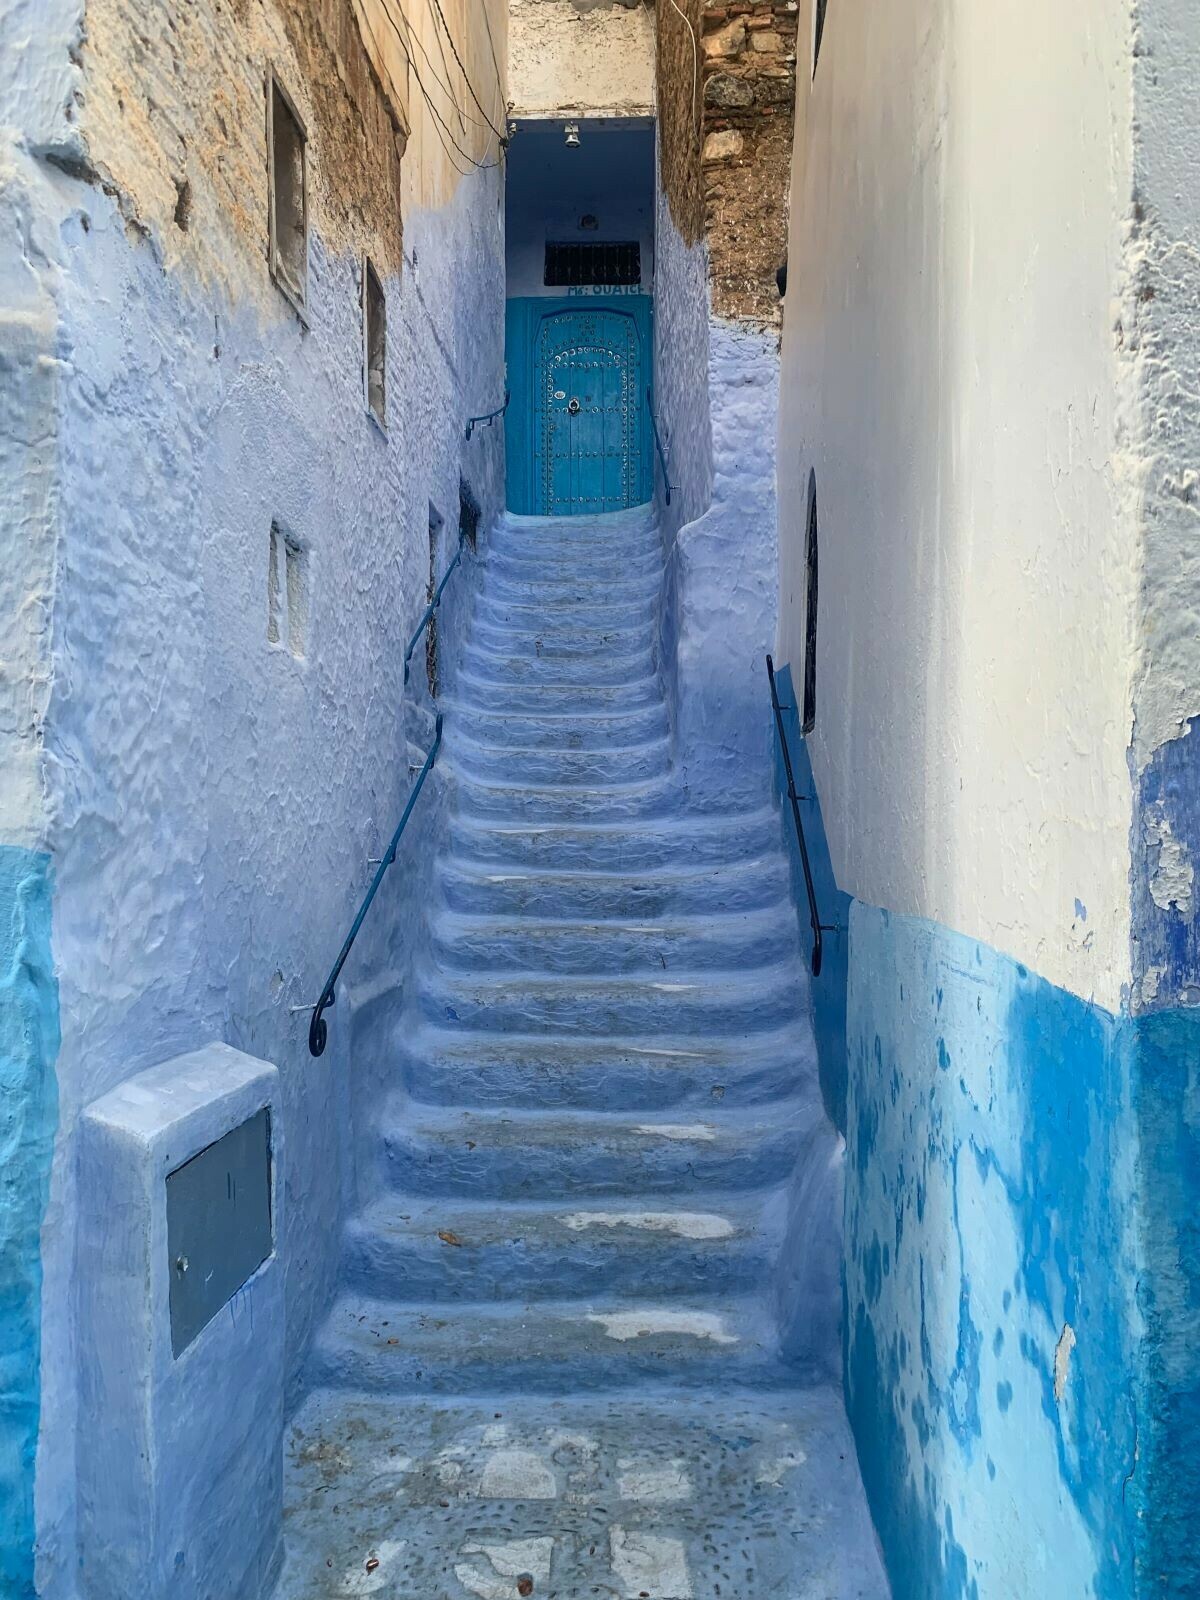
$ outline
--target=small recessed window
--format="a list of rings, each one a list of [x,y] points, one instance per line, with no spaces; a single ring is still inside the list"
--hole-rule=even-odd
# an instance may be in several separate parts
[[[269,231],[270,266],[273,277],[299,312],[306,305],[308,250],[308,227],[306,173],[306,134],[300,118],[286,91],[272,72],[269,81],[268,136]]]
[[[806,579],[805,646],[803,687],[802,732],[807,735],[815,726],[816,710],[817,631],[818,595],[818,513],[815,473],[810,475],[806,549]]]
[[[459,525],[460,539],[465,539],[471,549],[475,549],[481,512],[476,496],[465,479],[460,478]]]
[[[429,561],[427,599],[432,602],[438,581],[438,560],[444,517],[430,501],[428,511]],[[426,659],[428,683],[431,695],[436,697],[438,690],[438,648],[437,611],[433,612],[426,631]]]
[[[815,0],[813,59],[813,75],[815,78],[824,32],[828,0]]]
[[[280,645],[286,640],[290,654],[299,659],[306,654],[308,611],[308,552],[298,541],[273,522],[270,531],[268,566],[268,611],[267,636],[269,644]]]
[[[369,258],[364,258],[363,301],[365,379],[365,392],[368,409],[382,428],[386,426],[386,393],[387,311],[385,295],[378,276]]]

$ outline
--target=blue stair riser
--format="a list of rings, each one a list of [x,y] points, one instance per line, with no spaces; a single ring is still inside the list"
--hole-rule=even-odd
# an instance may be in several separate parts
[[[564,597],[555,602],[528,592],[520,598],[486,592],[477,599],[473,616],[477,625],[514,630],[522,634],[552,632],[632,630],[638,627],[655,625],[657,596],[653,591],[624,596],[613,594],[611,585],[597,584],[592,595]]]
[[[614,919],[633,920],[712,913],[725,915],[772,906],[786,899],[787,881],[779,861],[761,858],[746,862],[740,875],[723,869],[681,868],[642,873],[590,872],[585,861],[578,872],[554,874],[524,862],[475,864],[453,857],[440,863],[438,878],[447,907],[466,914],[553,917],[588,921]],[[781,950],[791,948],[785,923]]]
[[[487,782],[458,768],[450,757],[445,768],[455,776],[457,801],[463,813],[469,817],[554,824],[587,823],[612,823],[628,819],[653,818],[669,815],[678,797],[673,779],[669,777],[598,790],[576,787],[522,788]]]
[[[558,613],[577,604],[638,607],[658,603],[663,568],[657,564],[640,569],[627,563],[617,564],[609,571],[540,572],[535,569],[523,571],[513,565],[489,561],[484,572],[484,586],[478,596],[477,604],[496,605],[541,606],[551,613]]]
[[[777,1053],[749,1054],[737,1061],[710,1065],[698,1051],[693,1061],[664,1052],[656,1061],[630,1062],[614,1049],[608,1061],[597,1046],[597,1059],[577,1063],[565,1059],[533,1060],[515,1055],[509,1061],[488,1056],[448,1058],[434,1051],[409,1056],[401,1071],[402,1080],[415,1101],[431,1105],[502,1109],[608,1111],[616,1103],[630,1113],[653,1113],[669,1110],[702,1116],[719,1107],[738,1110],[779,1100],[815,1076],[815,1061],[805,1062],[782,1048]]]
[[[762,1346],[737,1350],[705,1342],[685,1363],[677,1350],[644,1340],[613,1342],[611,1349],[599,1349],[583,1360],[550,1361],[533,1345],[471,1363],[439,1362],[406,1348],[400,1329],[389,1346],[385,1331],[373,1350],[364,1345],[349,1351],[319,1343],[312,1364],[312,1379],[318,1386],[394,1394],[498,1397],[509,1393],[571,1396],[657,1386],[681,1390],[780,1389],[795,1385],[798,1377],[782,1361],[765,1336]]]
[[[742,970],[768,965],[777,958],[789,931],[790,907],[780,904],[774,912],[712,917],[685,926],[660,923],[639,928],[617,924],[535,923],[527,918],[508,922],[448,913],[435,919],[430,946],[434,960],[446,970],[465,973],[515,971],[567,974],[640,974],[652,978],[666,972]]]
[[[691,1241],[599,1225],[561,1226],[558,1240],[527,1239],[519,1212],[511,1220],[512,1237],[479,1242],[459,1226],[451,1210],[442,1229],[429,1227],[420,1238],[401,1237],[358,1220],[348,1231],[345,1264],[346,1282],[371,1296],[410,1302],[528,1301],[609,1295],[654,1298],[747,1293],[765,1278],[778,1241],[759,1232],[739,1231],[728,1237]],[[588,1212],[564,1206],[563,1215],[582,1220]],[[593,1207],[592,1215],[612,1215]]]
[[[479,676],[474,672],[463,670],[456,675],[455,686],[461,704],[470,704],[474,715],[485,715],[491,712],[555,716],[569,713],[583,696],[598,715],[611,715],[648,709],[665,712],[658,680],[653,674],[625,683],[612,685],[559,683],[520,683]]]
[[[391,1185],[408,1193],[521,1201],[638,1196],[682,1196],[757,1188],[784,1181],[791,1172],[803,1143],[795,1124],[782,1117],[778,1125],[762,1124],[737,1137],[719,1135],[709,1142],[680,1136],[666,1137],[655,1131],[610,1133],[585,1123],[577,1137],[553,1141],[532,1135],[521,1122],[509,1125],[504,1143],[487,1143],[454,1129],[452,1122],[432,1133],[412,1124],[393,1128],[384,1134],[385,1169]]]
[[[669,820],[610,827],[542,827],[501,822],[488,824],[457,816],[451,818],[449,844],[450,857],[467,861],[539,868],[562,882],[578,872],[653,874],[671,871],[705,875],[713,885],[714,902],[724,905],[740,874],[753,862],[754,870],[787,893],[787,872],[777,846],[779,821],[774,813],[762,812],[739,818],[718,817],[696,826],[681,826]],[[630,890],[639,894],[637,877],[629,877]]]
[[[505,782],[517,769],[530,785],[586,787],[590,790],[602,785],[634,783],[667,775],[670,765],[669,743],[661,736],[629,747],[573,750],[505,748],[478,743],[457,727],[446,735],[446,747],[460,772],[490,782]]]
[[[553,1031],[569,1037],[582,1036],[668,1038],[674,1035],[746,1036],[800,1020],[808,989],[798,966],[767,969],[761,983],[716,985],[705,976],[662,973],[654,980],[613,979],[605,983],[567,978],[539,981],[518,974],[488,982],[441,973],[428,975],[421,985],[420,1012],[425,1018],[460,1031],[473,1029],[533,1035]]]
[[[464,651],[464,665],[469,675],[486,677],[499,686],[528,687],[532,685],[613,688],[644,684],[656,671],[653,653],[648,647],[635,653],[617,654],[605,652],[574,655],[538,654],[534,651],[515,651],[508,647],[490,648],[473,638]]]
[[[525,749],[540,748],[555,750],[602,750],[632,746],[665,737],[668,731],[666,709],[661,703],[632,708],[605,709],[585,718],[572,717],[564,712],[541,711],[483,710],[454,703],[447,707],[448,717],[459,737],[476,745]]]
[[[535,662],[570,661],[582,666],[600,659],[640,659],[653,648],[656,625],[650,621],[608,627],[602,623],[584,628],[547,624],[541,627],[518,627],[476,619],[471,627],[472,645],[514,658],[532,658]]]

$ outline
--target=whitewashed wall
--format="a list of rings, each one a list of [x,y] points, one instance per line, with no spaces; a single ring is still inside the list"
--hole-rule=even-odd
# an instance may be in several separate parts
[[[636,115],[649,113],[654,107],[654,13],[641,3],[597,3],[593,0],[511,0],[509,19],[509,49],[510,91],[514,115],[521,117],[549,116],[560,113]]]
[[[859,0],[831,4],[817,77],[798,113],[783,354],[780,657],[802,662],[805,482],[817,470],[821,533],[818,715],[812,753],[840,886],[866,903],[923,916],[986,941],[1075,992],[1114,1008],[1128,979],[1129,750],[1135,560],[1123,509],[1137,482],[1118,462],[1129,370],[1116,322],[1131,197],[1130,12],[1125,0],[959,7],[946,0],[902,0],[884,9]]]

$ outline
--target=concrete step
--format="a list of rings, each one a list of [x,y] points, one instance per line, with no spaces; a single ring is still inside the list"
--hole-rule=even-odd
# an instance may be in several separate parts
[[[497,685],[514,686],[538,685],[595,688],[622,687],[641,683],[654,676],[656,669],[653,651],[648,645],[635,651],[620,652],[607,649],[582,655],[513,648],[511,640],[491,644],[472,634],[464,648],[463,663],[468,675],[485,677]]]
[[[539,661],[553,660],[574,662],[584,666],[600,658],[639,658],[652,648],[656,631],[653,621],[584,626],[571,623],[530,620],[528,625],[502,624],[476,618],[471,625],[471,641],[480,647],[513,657],[532,657]]]
[[[450,909],[468,914],[573,919],[589,922],[604,920],[645,920],[707,914],[718,915],[756,910],[785,901],[788,893],[787,867],[779,855],[769,855],[721,867],[708,864],[626,872],[588,871],[553,872],[537,865],[476,863],[454,856],[440,859],[437,874],[443,898]]]
[[[724,1297],[718,1302],[669,1303],[596,1300],[593,1306],[575,1301],[419,1307],[346,1293],[337,1301],[316,1342],[312,1375],[317,1384],[367,1391],[418,1394],[580,1393],[648,1384],[726,1390],[733,1385],[773,1387],[787,1382],[790,1370],[781,1361],[767,1308],[756,1300]]]
[[[515,587],[552,586],[567,590],[573,583],[591,586],[615,583],[652,588],[661,584],[664,565],[662,547],[657,544],[630,548],[627,552],[595,552],[586,556],[571,550],[549,549],[539,551],[513,547],[500,548],[494,545],[488,550],[484,563],[484,587],[501,580]]]
[[[423,1018],[458,1031],[474,1029],[495,1033],[559,1033],[574,1036],[619,1036],[661,1039],[683,1034],[743,1036],[802,1021],[809,991],[807,973],[799,957],[798,942],[776,962],[746,973],[672,972],[649,978],[622,976],[563,976],[532,974],[457,974],[429,967],[418,974],[418,1004]]]
[[[816,1052],[811,1030],[788,1028],[740,1039],[687,1038],[654,1043],[631,1039],[571,1039],[455,1033],[436,1027],[401,1028],[397,1040],[401,1078],[409,1094],[418,1102],[469,1108],[610,1111],[615,1104],[631,1112],[673,1111],[707,1116],[717,1107],[739,1108],[784,1099],[816,1084]]]
[[[672,773],[642,781],[593,787],[490,783],[459,764],[451,752],[444,765],[457,778],[457,797],[461,812],[469,817],[556,824],[614,822],[636,818],[659,817],[670,812],[680,799],[676,779]]]
[[[512,710],[480,709],[477,704],[456,698],[443,700],[442,709],[447,713],[447,725],[458,737],[484,747],[557,750],[597,750],[618,749],[665,738],[669,730],[665,706],[661,702],[626,708],[590,705],[584,690],[577,706]]]
[[[521,598],[496,593],[490,586],[477,596],[474,612],[474,623],[517,630],[523,634],[583,629],[607,632],[639,626],[652,626],[656,623],[657,592],[644,592],[635,596],[614,596],[610,587],[598,582],[590,594],[526,592]]]
[[[687,819],[678,817],[588,826],[507,823],[456,816],[451,817],[449,849],[459,863],[480,863],[530,867],[564,876],[592,872],[637,875],[667,870],[692,871],[729,868],[728,878],[734,878],[755,858],[766,872],[773,867],[786,894],[787,870],[780,848],[779,813],[766,808],[749,814]]]
[[[461,670],[455,679],[459,707],[469,706],[481,715],[493,712],[556,715],[573,714],[582,706],[595,715],[662,707],[661,685],[653,674],[632,682],[613,685],[506,681],[479,675],[476,671]]]
[[[485,972],[519,971],[548,974],[643,974],[655,978],[665,972],[742,971],[766,966],[797,948],[797,925],[792,907],[781,900],[768,908],[742,912],[721,912],[667,921],[624,920],[577,922],[517,916],[512,918],[441,911],[431,927],[431,950],[436,963],[446,971]]]
[[[762,1188],[786,1180],[821,1108],[812,1096],[748,1108],[710,1107],[704,1117],[678,1123],[659,1113],[520,1112],[415,1106],[401,1095],[388,1100],[383,1127],[384,1166],[391,1185],[405,1193],[509,1200],[662,1195],[678,1196]]]
[[[628,746],[593,749],[562,749],[492,745],[479,742],[454,723],[447,724],[446,749],[452,753],[458,771],[489,782],[505,782],[518,773],[524,785],[594,789],[603,786],[639,782],[665,775],[670,767],[670,745],[663,734]]]
[[[484,570],[484,582],[479,596],[495,603],[517,602],[521,604],[538,603],[552,609],[579,603],[656,604],[662,573],[661,561],[643,562],[639,564],[615,563],[606,571],[582,570],[574,565],[568,569],[547,570],[538,564],[507,561],[503,558],[489,557]]]
[[[772,1207],[759,1195],[704,1196],[701,1210],[666,1205],[661,1196],[602,1205],[569,1201],[501,1205],[387,1194],[350,1221],[343,1260],[348,1284],[358,1292],[390,1300],[444,1302],[589,1298],[612,1295],[658,1298],[747,1292],[766,1278],[780,1247],[782,1220],[778,1194]]]

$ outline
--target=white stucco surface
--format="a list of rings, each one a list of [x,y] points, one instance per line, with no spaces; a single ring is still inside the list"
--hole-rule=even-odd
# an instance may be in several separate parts
[[[1056,983],[1115,1007],[1128,980],[1129,736],[1136,561],[1127,508],[1138,477],[1120,458],[1131,368],[1114,325],[1124,274],[1132,163],[1128,0],[1074,0],[1063,6],[960,7],[909,0],[887,8],[846,0],[830,9],[816,82],[800,110],[794,168],[780,427],[781,539],[780,658],[802,665],[804,532],[808,470],[816,468],[820,514],[819,678],[813,757],[839,885],[865,902],[934,919],[1019,958]]]
[[[1139,204],[1131,208],[1127,274],[1121,306],[1121,328],[1137,374],[1138,414],[1129,418],[1128,472],[1144,499],[1139,655],[1135,694],[1134,758],[1139,773],[1165,743],[1187,734],[1189,721],[1200,714],[1200,451],[1200,135],[1195,109],[1200,66],[1200,36],[1189,0],[1141,0],[1136,13],[1134,185]]]
[[[510,92],[513,112],[517,117],[546,116],[561,112],[632,115],[649,113],[654,108],[654,13],[648,6],[615,0],[513,0],[510,9],[509,56]]]

